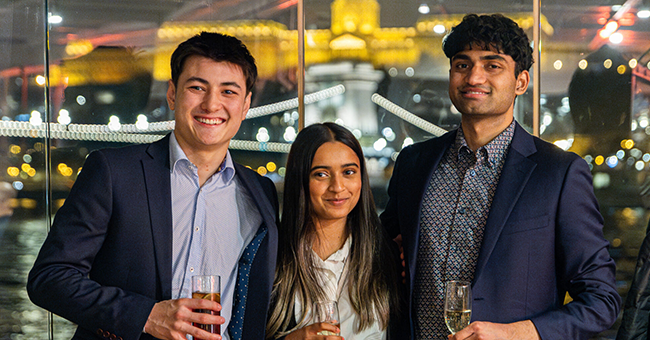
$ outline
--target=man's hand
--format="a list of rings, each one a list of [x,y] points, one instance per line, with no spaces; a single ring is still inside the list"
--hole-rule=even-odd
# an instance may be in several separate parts
[[[221,340],[221,335],[213,334],[192,325],[192,323],[203,324],[217,324],[222,325],[225,321],[224,317],[203,313],[196,313],[193,311],[201,309],[206,310],[221,311],[221,305],[217,302],[205,299],[179,299],[162,301],[155,304],[151,312],[145,325],[145,332],[159,339],[172,340],[186,340],[186,335],[192,335],[195,339],[214,340]]]
[[[326,322],[320,323],[315,323],[296,330],[286,336],[284,340],[343,340],[343,338],[339,336],[329,335],[330,336],[320,335],[319,332],[324,331],[328,331],[338,333],[340,332],[340,329],[336,326]]]
[[[449,340],[540,340],[540,337],[533,323],[529,320],[522,321],[508,324],[502,324],[486,322],[472,322],[469,326],[453,335],[449,335]]]

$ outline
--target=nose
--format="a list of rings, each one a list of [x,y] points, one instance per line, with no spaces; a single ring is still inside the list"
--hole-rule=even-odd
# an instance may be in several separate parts
[[[485,69],[481,66],[483,65],[476,65],[472,66],[467,75],[467,82],[470,86],[471,85],[481,84],[485,82],[486,78],[485,73]]]
[[[335,175],[331,177],[329,185],[329,190],[333,192],[339,192],[343,191],[345,187],[342,180],[339,175]]]
[[[208,113],[212,113],[217,111],[221,109],[222,105],[221,99],[219,95],[219,93],[216,93],[212,91],[211,91],[207,93],[206,94],[202,102],[201,107],[204,111]]]

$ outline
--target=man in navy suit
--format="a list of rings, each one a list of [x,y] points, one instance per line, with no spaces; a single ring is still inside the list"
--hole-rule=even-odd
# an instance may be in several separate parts
[[[27,290],[33,302],[77,324],[78,328],[73,339],[185,339],[187,335],[202,339],[264,339],[265,322],[276,262],[278,205],[274,183],[233,161],[228,150],[231,138],[236,134],[250,106],[252,88],[257,76],[255,61],[245,46],[237,38],[205,32],[180,44],[171,57],[172,74],[167,93],[168,105],[175,115],[175,130],[163,139],[151,144],[96,151],[90,154],[63,207],[58,211],[50,232],[29,275]],[[221,276],[221,304],[209,300],[191,299],[191,275],[217,274]],[[221,324],[222,335],[210,334],[192,324]],[[221,316],[193,312],[198,309],[220,311]]]
[[[500,15],[468,15],[446,38],[443,48],[450,61],[449,96],[462,116],[460,128],[442,136],[405,148],[398,157],[388,189],[389,201],[381,217],[385,226],[394,237],[401,235],[406,271],[409,328],[412,339],[585,339],[613,325],[620,307],[620,298],[615,289],[615,265],[608,252],[608,244],[602,233],[603,221],[594,195],[589,167],[578,155],[566,152],[529,134],[513,120],[515,96],[525,94],[530,78],[528,70],[533,64],[532,49],[525,33],[515,22]],[[473,292],[472,323],[452,336],[446,328],[443,313],[444,283],[449,280],[462,280],[471,282]],[[564,304],[567,292],[573,300]]]

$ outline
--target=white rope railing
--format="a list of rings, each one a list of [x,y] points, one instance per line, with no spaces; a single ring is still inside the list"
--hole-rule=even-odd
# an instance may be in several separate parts
[[[425,131],[429,132],[435,136],[440,136],[447,132],[447,130],[441,128],[425,120],[410,112],[395,104],[389,100],[376,93],[371,96],[371,100],[376,104],[385,109],[389,112],[406,121]]]

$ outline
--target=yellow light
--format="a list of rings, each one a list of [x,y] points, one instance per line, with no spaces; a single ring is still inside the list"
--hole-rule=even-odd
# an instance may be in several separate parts
[[[610,59],[606,59],[603,63],[604,67],[607,69],[611,68],[612,64],[612,60]]]
[[[263,176],[267,174],[267,169],[265,167],[261,166],[259,167],[258,167],[257,171],[259,175]]]
[[[634,146],[634,141],[631,139],[627,139],[627,141],[626,139],[623,147],[626,149],[632,149]]]
[[[27,172],[26,170],[27,174],[31,177],[34,177],[36,173],[36,170],[33,168],[29,169]]]
[[[583,70],[587,68],[588,64],[588,62],[584,59],[582,59],[578,64],[579,68]]]
[[[13,154],[19,154],[21,151],[21,147],[17,145],[10,145],[10,152]]]
[[[36,208],[37,204],[36,200],[35,199],[23,198],[21,200],[21,204],[22,208],[28,209],[32,209]]]
[[[604,160],[604,157],[601,155],[597,156],[594,160],[594,163],[597,165],[599,165],[603,164]]]
[[[616,238],[612,240],[612,246],[615,247],[620,247],[620,246],[622,243],[621,239],[617,238]]]
[[[32,170],[32,168],[29,164],[25,163],[23,163],[21,167],[21,170],[27,173],[28,173],[31,168]]]
[[[71,176],[73,172],[72,168],[68,167],[65,168],[61,170],[60,171],[63,176],[67,177]]]
[[[626,66],[624,65],[619,65],[617,68],[617,73],[621,74],[622,76],[626,71]]]
[[[67,164],[63,163],[59,163],[57,167],[57,170],[60,172],[62,172],[62,170],[68,167]]]
[[[277,168],[276,164],[273,162],[268,162],[266,166],[266,169],[271,172],[274,172]]]
[[[615,21],[611,21],[605,25],[605,30],[612,32],[612,33],[616,31],[619,27],[618,23]]]
[[[19,175],[20,171],[17,167],[8,167],[7,170],[8,175],[12,177],[17,177]]]

